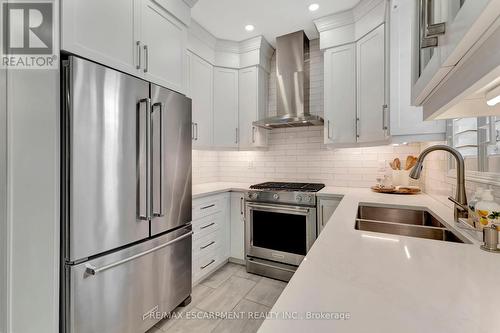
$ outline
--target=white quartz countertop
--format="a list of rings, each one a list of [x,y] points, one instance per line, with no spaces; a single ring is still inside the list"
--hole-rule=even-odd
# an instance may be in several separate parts
[[[213,183],[209,183],[194,185],[192,188],[192,195],[193,199],[195,199],[206,196],[231,191],[247,191],[252,184],[242,183],[215,182]]]
[[[454,226],[452,209],[424,194],[403,196],[373,193],[368,189],[347,189],[325,188],[322,193],[326,195],[344,194],[344,198],[271,311],[271,315],[262,324],[259,333],[295,332],[340,332],[449,333],[500,332],[500,255],[488,253],[479,249],[479,243],[468,236],[474,244],[462,244],[354,230],[358,203],[370,203],[427,208],[449,225]],[[335,313],[349,313],[349,320],[307,320],[308,312],[328,314]],[[296,319],[274,319],[278,316],[287,315]]]

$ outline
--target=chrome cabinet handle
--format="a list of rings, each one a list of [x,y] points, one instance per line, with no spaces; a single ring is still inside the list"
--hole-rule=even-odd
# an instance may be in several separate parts
[[[306,208],[281,207],[262,205],[252,204],[248,204],[247,202],[247,206],[252,209],[257,210],[268,211],[277,212],[281,211],[285,212],[300,213],[305,214],[309,213],[310,210]]]
[[[215,262],[215,259],[212,259],[209,263],[203,266],[200,266],[200,269],[204,269],[206,268]]]
[[[195,122],[195,134],[196,132],[195,137],[195,141],[199,140],[198,139],[198,123]]]
[[[330,132],[330,120],[327,120],[327,138],[330,139],[331,139]]]
[[[145,58],[145,62],[144,73],[147,73],[149,69],[149,52],[148,45],[144,45]]]
[[[200,210],[203,210],[214,207],[216,205],[214,204],[210,204],[212,205],[205,206],[200,208]]]
[[[382,128],[384,131],[388,130],[387,119],[387,115],[388,105],[386,104],[385,103],[382,107]]]
[[[200,227],[200,230],[202,230],[214,225],[215,225],[215,222],[213,222],[209,224],[204,226]]]
[[[324,207],[325,206],[321,205],[321,215],[320,213],[321,217],[321,226],[324,227]]]
[[[356,137],[359,138],[360,138],[360,119],[358,116],[356,119]]]
[[[195,140],[195,135],[194,128],[195,124],[196,123],[192,122],[192,129],[191,127],[192,131],[192,140]]]
[[[435,23],[431,24],[430,21],[433,17],[433,13],[432,0],[420,0],[421,20],[421,43],[420,47],[423,49],[438,46],[438,35],[443,35],[446,31],[446,25],[444,22],[440,23]]]
[[[243,209],[243,203],[244,199],[242,196],[240,199],[240,215],[243,215],[244,214]]]
[[[151,130],[151,102],[150,98],[144,98],[139,101],[138,106],[138,112],[140,112],[140,105],[144,103],[146,104],[145,131],[146,131],[145,136],[146,140],[145,165],[145,210],[144,214],[141,210],[141,206],[139,204],[139,219],[144,220],[149,220],[151,217],[151,212],[150,205],[151,199],[150,195],[151,189],[150,190],[151,182],[151,165],[150,161],[151,153],[151,140],[150,136]],[[139,188],[141,185],[139,180],[139,182]]]
[[[99,268],[87,263],[85,272],[90,275],[95,275],[102,272],[112,268],[128,262],[136,259],[171,245],[191,236],[193,234],[193,230],[189,232],[176,238],[175,239],[163,244],[146,251],[142,252],[138,254],[119,261],[113,263]]]
[[[255,130],[256,130],[255,126],[252,126],[252,143],[255,143]]]
[[[200,249],[201,250],[205,249],[214,244],[215,244],[215,241],[211,241],[211,242],[205,245],[206,246],[201,246]]]
[[[140,69],[141,67],[141,52],[142,54],[141,49],[141,43],[142,42],[138,41],[137,40],[136,45],[138,56],[138,64],[136,65],[136,69]]]
[[[153,211],[153,216],[158,217],[163,217],[165,213],[164,212],[164,170],[165,172],[164,165],[164,123],[163,119],[164,115],[164,107],[163,103],[157,102],[152,105],[152,112],[154,112],[155,107],[159,107],[160,125],[160,141],[159,145],[160,153],[160,160],[159,167],[160,165],[159,182],[160,189],[159,194],[160,195],[159,202],[159,211],[157,212]]]

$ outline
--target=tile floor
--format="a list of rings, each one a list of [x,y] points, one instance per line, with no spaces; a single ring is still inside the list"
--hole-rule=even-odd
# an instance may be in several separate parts
[[[265,314],[271,309],[285,287],[287,283],[247,273],[244,266],[231,263],[228,263],[194,287],[192,294],[192,301],[187,307],[175,309],[173,318],[162,320],[146,333],[220,333],[224,332],[231,333],[252,333],[258,330],[264,318],[257,318],[247,315],[250,313]],[[226,316],[243,313],[239,318],[224,318],[224,315],[229,312]]]

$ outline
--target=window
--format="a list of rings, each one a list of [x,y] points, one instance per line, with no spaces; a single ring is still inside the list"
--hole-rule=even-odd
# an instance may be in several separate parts
[[[448,144],[458,150],[463,155],[466,165],[467,172],[500,174],[500,117],[481,117],[479,118],[462,118],[454,119],[448,122]],[[449,168],[454,169],[454,159],[450,159]]]

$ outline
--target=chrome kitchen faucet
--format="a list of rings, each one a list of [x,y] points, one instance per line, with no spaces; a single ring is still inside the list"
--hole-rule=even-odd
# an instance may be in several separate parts
[[[437,145],[426,148],[420,155],[416,164],[410,173],[410,177],[414,179],[419,179],[423,168],[423,162],[426,156],[431,152],[439,150],[446,151],[453,155],[455,157],[457,164],[457,182],[455,198],[451,197],[447,198],[454,203],[454,218],[457,223],[459,218],[468,218],[468,207],[465,186],[465,165],[464,160],[459,151],[451,147],[444,145]]]

